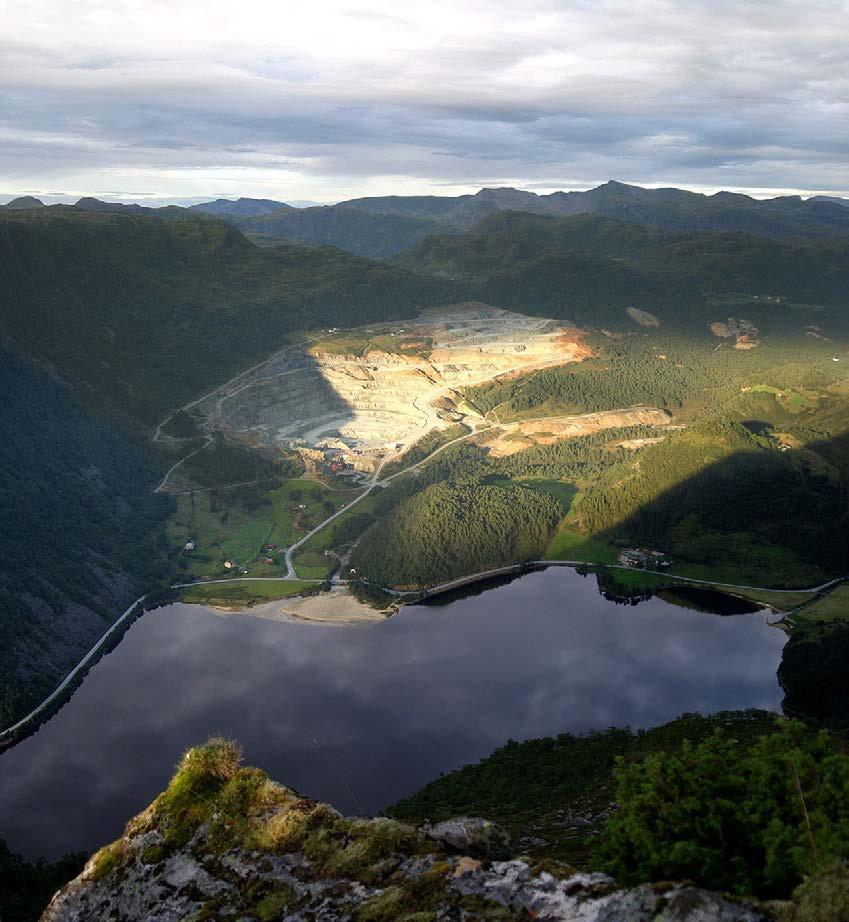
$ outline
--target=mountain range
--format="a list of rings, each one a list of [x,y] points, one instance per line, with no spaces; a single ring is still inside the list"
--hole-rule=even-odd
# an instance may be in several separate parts
[[[389,196],[356,198],[333,205],[298,208],[272,199],[218,199],[184,208],[169,206],[155,209],[83,198],[74,206],[88,210],[141,213],[154,212],[164,217],[187,212],[224,218],[260,244],[275,244],[281,241],[317,246],[332,245],[364,257],[387,258],[412,247],[430,235],[462,233],[496,212],[513,211],[559,217],[593,214],[665,230],[738,232],[775,238],[849,236],[849,200],[830,196],[783,196],[764,200],[726,191],[708,195],[672,188],[648,189],[611,180],[589,191],[559,192],[543,195],[512,188],[485,188],[470,196]],[[42,206],[38,200],[27,196],[0,208],[22,209]]]

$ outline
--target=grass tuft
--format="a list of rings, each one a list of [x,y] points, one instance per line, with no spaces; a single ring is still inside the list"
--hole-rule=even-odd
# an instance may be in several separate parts
[[[166,846],[179,847],[187,842],[201,824],[209,819],[214,809],[216,797],[224,786],[239,770],[242,752],[234,742],[214,737],[205,745],[189,749],[180,761],[178,768],[167,789],[155,802],[155,815],[163,830]]]
[[[89,876],[93,881],[99,881],[122,867],[127,857],[125,841],[121,839],[106,846],[98,851],[91,860]]]
[[[293,852],[302,848],[308,837],[314,831],[323,829],[336,823],[340,815],[327,805],[301,800],[292,805],[291,809],[276,813],[267,819],[264,825],[256,834],[256,844],[261,848],[283,853]]]

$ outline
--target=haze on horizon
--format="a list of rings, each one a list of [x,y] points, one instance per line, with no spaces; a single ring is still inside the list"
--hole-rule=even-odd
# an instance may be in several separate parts
[[[698,191],[737,190],[767,196],[789,193],[849,195],[849,0],[816,0],[803,6],[789,0],[510,0],[433,0],[400,4],[378,0],[320,0],[316,3],[135,0],[0,0],[3,25],[0,51],[0,200],[31,193],[49,202],[87,195],[153,204],[242,196],[325,202],[372,194],[460,194],[495,185],[511,185],[542,193],[594,186],[610,178],[648,186],[673,185]]]

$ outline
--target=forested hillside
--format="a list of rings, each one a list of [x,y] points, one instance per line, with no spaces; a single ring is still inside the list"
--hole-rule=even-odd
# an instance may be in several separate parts
[[[769,330],[789,329],[803,336],[807,325],[823,323],[845,330],[849,324],[844,294],[849,288],[849,244],[837,240],[785,241],[735,234],[665,232],[595,216],[561,218],[501,211],[461,236],[431,237],[397,259],[399,266],[473,285],[480,300],[505,307],[570,319],[587,325],[637,328],[623,313],[628,306],[638,307],[655,315],[661,323],[691,334],[701,332],[707,324],[737,311]]]
[[[387,257],[413,246],[429,235],[450,232],[451,227],[437,220],[425,217],[410,217],[398,214],[375,214],[354,208],[345,208],[329,206],[318,206],[303,209],[283,208],[273,212],[255,216],[232,218],[238,227],[261,242],[281,241],[302,243],[314,246],[328,245],[340,248],[355,254],[375,258]]]
[[[54,365],[88,400],[121,408],[147,423],[269,353],[292,331],[334,324],[347,326],[416,313],[422,307],[452,300],[454,286],[444,281],[433,281],[331,249],[308,249],[296,246],[260,250],[229,225],[202,216],[166,221],[158,217],[92,212],[58,207],[4,214],[0,220],[0,288],[3,292],[2,330],[24,349]]]
[[[533,559],[542,553],[564,511],[554,498],[544,493],[515,487],[502,487],[464,482],[436,483],[401,503],[383,527],[368,532],[356,551],[355,561],[359,576],[381,585],[417,587],[431,585],[459,576],[500,566],[505,562]]]
[[[168,562],[163,543],[157,541],[170,503],[164,496],[150,496],[159,474],[159,462],[139,436],[110,418],[88,415],[77,406],[69,389],[20,355],[0,346],[0,430],[4,434],[0,444],[0,623],[0,728],[46,695],[93,644],[128,603],[168,573]]]
[[[375,581],[408,585],[441,581],[425,575],[441,570],[460,575],[524,559],[515,546],[490,538],[472,556],[455,551],[449,560],[437,560],[431,533],[446,531],[442,541],[451,544],[450,530],[424,493],[443,481],[467,491],[482,487],[519,489],[515,501],[520,508],[532,491],[548,492],[563,503],[559,529],[541,556],[615,563],[619,548],[636,545],[659,548],[671,554],[684,575],[779,586],[807,586],[849,569],[847,509],[849,405],[846,400],[845,346],[808,337],[772,339],[748,351],[721,344],[710,334],[688,337],[656,331],[601,337],[594,341],[597,357],[574,365],[540,371],[469,389],[465,398],[489,419],[490,431],[446,450],[411,477],[398,479],[376,499],[368,523],[377,522],[353,553],[352,563]],[[635,405],[668,407],[672,426],[634,426],[557,439],[546,432],[546,419]],[[521,435],[522,420],[537,420],[541,444]],[[394,547],[402,547],[406,566],[395,560]]]
[[[596,356],[581,363],[557,367],[468,388],[465,395],[483,414],[494,414],[500,422],[527,416],[593,412],[643,404],[678,409],[688,402],[717,406],[739,396],[741,388],[753,383],[782,390],[790,387],[816,389],[837,383],[844,375],[842,366],[834,361],[835,344],[811,338],[776,337],[754,350],[736,350],[702,330],[691,335],[671,334],[658,330],[648,334],[595,338]]]
[[[823,577],[847,570],[847,538],[845,514],[845,486],[813,456],[801,450],[784,452],[769,446],[743,424],[715,421],[692,427],[642,451],[638,463],[610,467],[576,502],[575,518],[584,530],[596,536],[620,537],[638,544],[658,545],[677,558],[716,568],[745,561],[769,571],[772,562],[784,569],[785,585],[805,585],[806,579],[793,560],[803,560]]]
[[[346,200],[335,205],[296,209],[263,201],[215,202],[192,207],[228,216],[248,233],[270,239],[296,240],[310,245],[329,244],[371,257],[387,257],[409,248],[429,234],[454,234],[467,231],[491,215],[506,211],[555,216],[595,215],[664,230],[725,232],[777,238],[849,236],[849,220],[844,200],[815,197],[806,201],[793,195],[760,201],[745,195],[723,192],[708,196],[677,189],[647,189],[612,181],[590,190],[541,195],[513,188],[485,188],[470,196],[383,196]]]

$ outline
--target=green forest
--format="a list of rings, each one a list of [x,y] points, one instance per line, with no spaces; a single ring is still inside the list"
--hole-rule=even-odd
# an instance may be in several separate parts
[[[86,414],[76,403],[69,388],[12,350],[0,347],[0,428],[5,436],[0,441],[0,604],[0,725],[9,722],[54,686],[69,664],[45,655],[53,633],[64,633],[62,614],[70,601],[89,608],[103,618],[103,631],[132,599],[168,575],[170,565],[162,528],[171,506],[167,497],[150,495],[160,473],[160,462],[136,430],[113,419]],[[110,581],[129,578],[129,586],[114,592],[109,589]],[[43,610],[41,618],[33,619],[33,607]],[[52,669],[44,669],[43,661],[53,661]],[[32,670],[33,662],[43,663],[39,670]]]
[[[466,397],[477,409],[502,421],[548,413],[575,414],[643,405],[679,410],[689,402],[716,407],[735,399],[744,385],[756,383],[780,388],[823,388],[841,379],[845,372],[833,362],[834,347],[822,342],[779,337],[752,351],[737,351],[701,329],[690,335],[671,335],[661,332],[594,339],[597,357],[580,363],[548,369],[505,381],[490,383],[466,390]]]
[[[458,815],[481,815],[492,818],[519,837],[530,828],[545,841],[533,849],[535,859],[558,858],[583,868],[606,869],[622,882],[637,883],[648,880],[685,879],[716,890],[783,899],[794,895],[811,909],[830,892],[832,903],[803,919],[838,920],[846,907],[846,867],[839,862],[849,843],[844,797],[849,781],[849,760],[842,739],[762,711],[739,711],[704,717],[693,713],[651,730],[608,729],[583,736],[569,735],[507,743],[486,758],[440,777],[385,812],[407,822],[435,821]],[[576,817],[593,818],[571,827],[563,818]]]
[[[400,503],[383,527],[368,532],[357,548],[352,561],[359,577],[379,584],[413,588],[428,585],[511,562],[533,559],[544,551],[564,510],[554,498],[544,493],[517,487],[501,487],[465,482],[444,482],[432,485]]]
[[[169,221],[158,216],[89,212],[67,206],[36,211],[0,212],[0,288],[4,293],[3,327],[23,348],[53,363],[62,376],[77,387],[80,399],[100,407],[117,408],[148,424],[283,345],[289,333],[344,322],[348,325],[412,315],[425,306],[450,302],[456,286],[330,248],[307,248],[296,245],[259,249],[228,224],[183,211]]]

